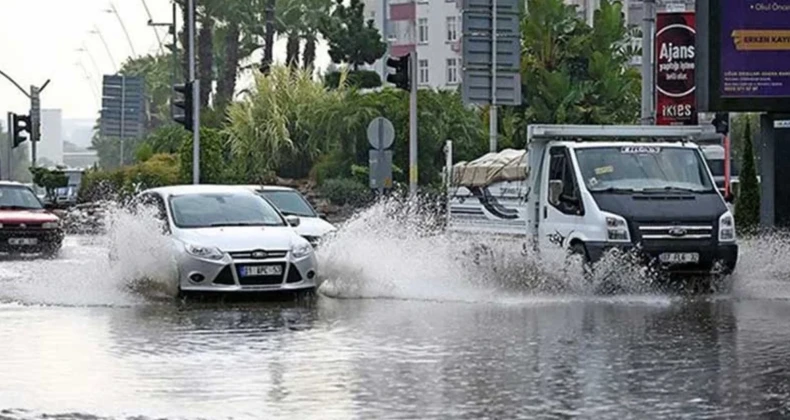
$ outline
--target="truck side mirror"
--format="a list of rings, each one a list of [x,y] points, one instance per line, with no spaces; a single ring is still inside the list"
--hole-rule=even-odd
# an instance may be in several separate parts
[[[563,180],[549,180],[549,203],[555,206],[559,204],[560,196],[563,190]]]

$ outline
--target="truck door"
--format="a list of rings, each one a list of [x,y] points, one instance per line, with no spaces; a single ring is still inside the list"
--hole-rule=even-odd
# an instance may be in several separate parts
[[[545,162],[544,175],[541,190],[546,193],[541,194],[539,233],[541,247],[545,249],[556,247],[569,247],[568,237],[582,225],[585,212],[583,205],[579,188],[568,149],[563,146],[554,146],[549,149],[549,159]]]

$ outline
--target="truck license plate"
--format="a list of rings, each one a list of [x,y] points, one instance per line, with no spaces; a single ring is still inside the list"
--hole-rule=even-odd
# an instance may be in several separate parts
[[[282,274],[282,267],[278,265],[260,265],[256,266],[244,266],[240,268],[240,274],[242,277],[257,276],[280,275]]]
[[[14,246],[23,245],[35,245],[38,243],[36,238],[9,238],[8,242],[9,242],[10,245],[16,245]]]
[[[659,257],[660,261],[664,263],[676,264],[679,263],[697,263],[699,260],[699,253],[662,253]]]

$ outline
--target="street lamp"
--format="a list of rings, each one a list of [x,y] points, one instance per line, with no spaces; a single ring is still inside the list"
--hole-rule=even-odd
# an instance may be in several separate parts
[[[94,25],[94,29],[89,31],[90,34],[97,34],[102,42],[106,52],[112,63],[116,74],[118,71],[118,67],[113,57],[110,49],[103,36],[103,35],[96,25]]]
[[[158,23],[149,18],[147,25],[155,28],[158,27],[168,27],[173,40],[172,47],[170,49],[172,57],[172,65],[173,67],[171,77],[171,91],[174,96],[175,94],[174,89],[178,70],[177,37],[176,22],[177,12],[176,3],[173,1],[172,8],[172,22],[168,23],[164,22]],[[175,116],[175,108],[171,100],[171,117]],[[160,51],[162,48],[161,39],[160,42]],[[158,39],[158,32],[157,37]]]
[[[103,74],[102,73],[94,58],[89,49],[87,49],[83,43],[82,47],[76,49],[76,51],[86,53],[89,57],[96,73],[99,77]]]
[[[118,20],[125,35],[131,51],[132,53],[132,58],[137,57],[131,38],[126,28],[122,18],[120,16],[113,2],[110,2],[110,9],[103,10],[107,13],[115,14]]]

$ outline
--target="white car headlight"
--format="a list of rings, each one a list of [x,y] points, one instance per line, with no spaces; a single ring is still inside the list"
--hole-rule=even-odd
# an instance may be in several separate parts
[[[207,259],[215,260],[219,260],[224,257],[224,253],[216,247],[205,246],[189,244],[185,244],[185,249],[187,253],[194,256]]]
[[[59,227],[59,223],[57,222],[47,222],[42,224],[42,228],[45,229],[56,229]]]
[[[605,217],[606,221],[607,235],[607,240],[611,242],[631,242],[630,235],[627,223],[624,218],[613,214],[607,214]]]
[[[736,240],[734,217],[730,211],[726,211],[719,219],[718,238],[719,242],[732,242]]]
[[[313,252],[313,246],[308,242],[304,242],[302,243],[296,244],[292,246],[291,251],[293,257],[298,259],[303,258],[309,255]]]

